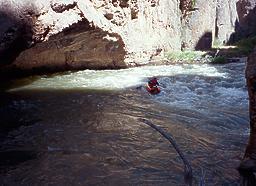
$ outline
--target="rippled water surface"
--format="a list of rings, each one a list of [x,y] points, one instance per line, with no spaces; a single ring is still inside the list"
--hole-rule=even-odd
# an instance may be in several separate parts
[[[194,65],[152,66],[121,70],[97,71],[88,70],[48,76],[31,77],[18,81],[9,89],[1,93],[0,115],[1,119],[0,144],[1,168],[0,181],[2,185],[184,185],[182,161],[168,141],[153,129],[141,122],[139,118],[144,118],[157,125],[173,136],[193,168],[193,184],[198,184],[201,176],[204,174],[206,185],[239,185],[239,175],[236,169],[243,155],[248,137],[249,124],[248,111],[248,99],[244,76],[244,63],[232,63],[224,65]],[[148,78],[157,75],[162,91],[157,95],[151,95],[146,92],[144,86]]]

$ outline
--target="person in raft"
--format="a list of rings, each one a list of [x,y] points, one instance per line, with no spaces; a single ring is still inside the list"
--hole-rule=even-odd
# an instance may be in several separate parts
[[[159,84],[156,77],[153,78],[148,81],[147,88],[148,92],[153,93],[151,94],[156,94],[160,92],[160,88],[159,87],[158,88]]]

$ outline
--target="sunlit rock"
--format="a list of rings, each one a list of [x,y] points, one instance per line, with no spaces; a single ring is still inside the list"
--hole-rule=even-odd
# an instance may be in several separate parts
[[[30,16],[34,20],[29,22],[31,27],[30,36],[30,46],[36,43],[50,40],[50,37],[62,31],[69,26],[82,20],[90,23],[91,27],[94,27],[106,32],[119,35],[124,43],[125,58],[124,59],[126,65],[129,66],[147,63],[152,57],[163,53],[161,52],[176,49],[180,49],[181,42],[180,39],[180,11],[176,0],[145,1],[100,1],[96,0],[92,1],[86,0],[84,1],[80,0],[74,1],[70,0],[66,1],[54,0],[43,2],[37,1],[11,1],[7,3],[1,2],[7,6],[11,7],[9,11],[18,12],[16,15],[11,15],[19,20],[19,10],[25,10],[28,5],[31,5],[33,11]],[[16,63],[24,63],[21,61],[30,61],[32,58],[24,59],[25,54],[21,54],[16,61]],[[24,52],[27,53],[34,51],[35,50],[29,50]],[[32,52],[29,56],[38,55],[33,53]]]
[[[123,43],[120,55],[125,55],[119,63],[124,63],[126,67],[150,63],[149,62],[160,57],[164,57],[164,53],[168,51],[186,49],[206,50],[210,49],[213,43],[217,41],[222,44],[231,41],[238,35],[233,34],[241,27],[251,29],[244,29],[243,33],[252,32],[254,23],[248,19],[248,15],[254,15],[255,5],[252,0],[232,0],[228,1],[218,0],[212,0],[208,1],[202,0],[152,0],[148,1],[136,0],[38,0],[35,1],[29,0],[8,0],[10,1],[0,0],[0,13],[4,15],[0,20],[0,24],[5,26],[0,28],[0,37],[1,41],[0,52],[1,62],[9,63],[16,59],[15,63],[16,67],[23,65],[18,63],[22,63],[25,65],[35,63],[30,60],[36,58],[37,54],[33,53],[41,46],[36,43],[49,42],[43,45],[48,45],[57,39],[53,36],[62,32],[66,29],[72,26],[78,25],[74,34],[86,32],[87,28],[78,27],[81,22],[89,22],[86,25],[97,32],[103,32],[110,34],[118,35],[120,41]],[[104,64],[104,58],[97,58],[97,65]],[[88,47],[85,53],[94,52],[94,50]],[[45,47],[43,47],[46,53],[51,52]],[[244,4],[249,6],[249,8],[242,8]],[[20,54],[25,48],[33,48],[27,50]],[[102,69],[106,65],[102,65],[97,67]],[[98,56],[105,56],[109,54],[102,55],[98,53]],[[87,61],[95,61],[95,59],[91,60],[87,58]],[[50,60],[53,64],[55,60]],[[69,32],[70,36],[74,33]],[[93,42],[94,37],[90,38]],[[40,65],[39,60],[36,64]],[[107,43],[102,43],[103,46]]]
[[[231,41],[231,42],[234,40],[233,35],[235,33],[238,20],[237,9],[237,5],[236,7],[237,0],[225,1],[227,0],[218,0],[216,12],[216,16],[215,31],[214,36],[215,34],[215,45],[223,45]]]
[[[206,50],[211,48],[212,41],[213,39],[213,33],[215,28],[214,23],[215,23],[216,11],[216,2],[215,0],[211,0],[207,1],[201,0],[192,1],[182,0],[188,2],[183,5],[187,7],[184,8],[184,10],[181,6],[181,10],[183,11],[182,22],[182,49],[189,49]],[[195,2],[192,4],[193,3],[187,4],[189,2]]]

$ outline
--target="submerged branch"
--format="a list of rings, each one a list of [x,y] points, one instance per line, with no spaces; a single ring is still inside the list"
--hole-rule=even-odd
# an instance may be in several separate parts
[[[138,120],[146,124],[157,131],[158,132],[165,138],[170,142],[179,155],[182,160],[184,164],[184,179],[187,184],[191,186],[192,184],[192,180],[193,176],[192,172],[192,168],[189,162],[185,157],[181,150],[179,148],[173,137],[169,134],[166,133],[163,129],[156,125],[155,125],[148,120],[144,119],[145,118],[141,118]]]

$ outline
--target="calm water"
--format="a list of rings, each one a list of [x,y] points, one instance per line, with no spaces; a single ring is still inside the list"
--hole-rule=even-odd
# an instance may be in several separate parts
[[[1,93],[0,115],[1,119],[0,144],[1,167],[0,178],[1,185],[184,185],[183,164],[173,147],[159,134],[154,130],[140,121],[139,118],[144,118],[161,127],[168,133],[173,135],[180,148],[192,165],[193,171],[193,184],[197,185],[203,171],[205,177],[206,185],[239,185],[239,175],[236,168],[243,156],[249,133],[248,98],[244,76],[245,63],[232,63],[224,65],[214,66],[205,65],[153,66],[122,70],[70,72],[53,76],[45,76],[31,77],[18,81],[9,89]],[[158,77],[162,92],[154,96],[148,94],[143,87],[152,74]]]

